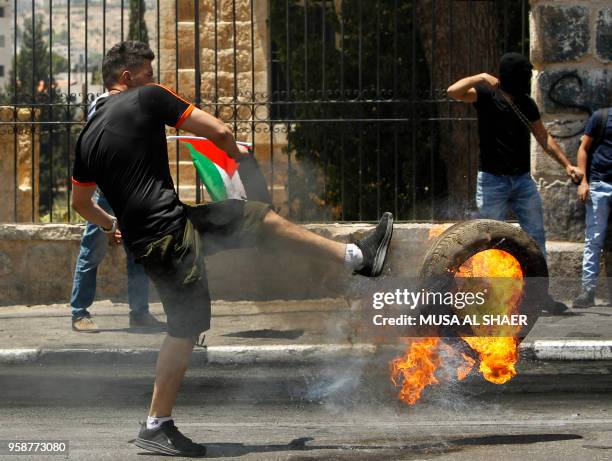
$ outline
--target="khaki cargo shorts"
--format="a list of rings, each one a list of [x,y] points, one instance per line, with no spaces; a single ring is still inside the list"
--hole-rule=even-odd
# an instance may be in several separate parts
[[[271,208],[268,204],[237,200],[226,200],[197,206],[187,206],[186,221],[184,227],[149,244],[136,257],[136,261],[143,265],[147,274],[154,283],[159,294],[167,317],[168,334],[173,337],[183,338],[194,337],[210,328],[211,302],[206,276],[204,257],[224,250],[257,246],[260,240],[263,219]]]

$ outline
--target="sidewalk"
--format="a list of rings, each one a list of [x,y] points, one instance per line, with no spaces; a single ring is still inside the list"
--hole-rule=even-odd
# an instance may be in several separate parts
[[[196,348],[196,356],[213,363],[257,363],[302,362],[342,356],[358,356],[375,353],[376,345],[352,342],[350,320],[353,315],[345,299],[319,299],[315,300],[303,300],[248,302],[213,302],[212,328],[206,335],[207,349]],[[71,330],[70,313],[68,305],[22,306],[0,306],[0,363],[61,362],[80,360],[101,360],[115,362],[154,361],[165,334],[162,330],[129,329],[127,304],[98,300],[90,310],[101,331],[95,334],[78,333]],[[612,360],[612,307],[600,306],[593,308],[573,311],[561,316],[542,316],[521,346],[523,358],[546,360]],[[166,320],[160,303],[151,303],[151,311],[161,320]],[[403,351],[403,345],[397,344],[397,351]],[[384,347],[396,347],[388,344]]]

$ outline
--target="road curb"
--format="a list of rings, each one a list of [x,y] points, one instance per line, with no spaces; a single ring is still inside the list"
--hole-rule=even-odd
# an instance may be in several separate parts
[[[536,340],[526,348],[530,357],[539,360],[553,361],[558,360],[580,361],[587,360],[612,360],[612,340]]]
[[[401,352],[401,347],[395,346],[314,344],[309,345],[214,346],[194,349],[193,362],[223,365],[272,364],[304,364],[343,359],[365,359],[382,353]],[[0,364],[26,364],[37,363],[44,364],[89,363],[117,363],[131,364],[154,363],[158,353],[157,349],[118,348],[106,349],[69,349],[16,348],[14,349],[0,349]],[[612,340],[537,340],[533,342],[521,344],[520,350],[522,359],[546,361],[612,361]]]

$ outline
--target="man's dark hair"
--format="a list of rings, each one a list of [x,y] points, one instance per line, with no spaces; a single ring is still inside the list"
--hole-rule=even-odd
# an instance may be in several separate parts
[[[139,41],[122,41],[113,46],[105,55],[102,65],[102,73],[104,86],[108,88],[117,82],[121,74],[125,70],[134,70],[139,68],[144,65],[146,60],[154,61],[155,55],[148,45]]]

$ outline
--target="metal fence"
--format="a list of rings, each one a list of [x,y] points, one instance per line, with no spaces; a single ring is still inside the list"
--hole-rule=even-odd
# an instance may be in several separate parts
[[[297,221],[344,220],[373,220],[389,209],[401,220],[430,221],[460,219],[471,213],[474,192],[478,144],[474,113],[470,106],[448,101],[444,91],[454,80],[473,73],[495,72],[500,54],[505,51],[528,52],[528,1],[426,0],[225,0],[183,1],[177,0],[0,0],[0,21],[6,20],[1,41],[10,52],[0,55],[0,133],[3,182],[0,197],[4,210],[0,221],[69,222],[78,219],[70,210],[70,177],[74,143],[84,122],[87,106],[101,91],[101,60],[107,49],[122,39],[144,37],[157,55],[154,64],[157,78],[232,126],[238,138],[253,142],[270,187],[276,209]],[[171,168],[181,200],[200,202],[206,196],[180,148],[170,145]]]

